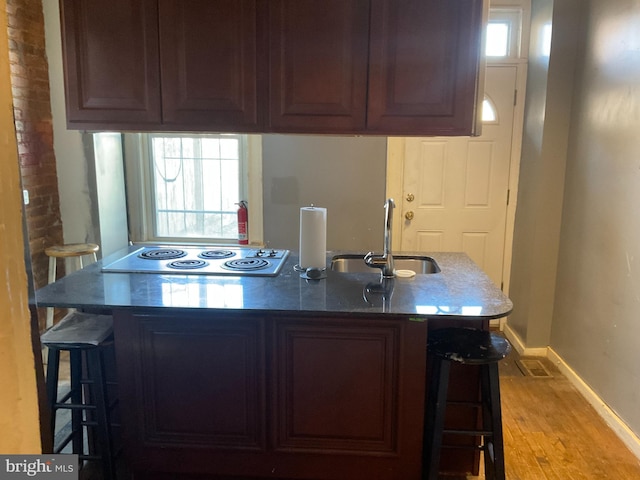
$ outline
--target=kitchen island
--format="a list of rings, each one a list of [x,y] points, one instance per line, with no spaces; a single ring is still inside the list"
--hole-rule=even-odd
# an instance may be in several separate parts
[[[299,479],[420,479],[422,426],[427,369],[426,344],[428,330],[448,326],[488,327],[490,319],[503,317],[511,311],[512,303],[464,253],[433,253],[441,272],[381,282],[379,273],[340,273],[329,270],[323,280],[305,280],[294,269],[296,254],[291,254],[277,277],[134,273],[103,273],[101,261],[37,291],[37,305],[105,310],[113,312],[125,452],[136,479],[257,478]],[[477,372],[467,368],[455,371],[451,395],[468,400],[477,399]],[[449,471],[470,471],[477,465],[477,454],[452,449],[440,468]],[[472,409],[454,411],[447,421],[456,426],[473,426],[478,418]]]

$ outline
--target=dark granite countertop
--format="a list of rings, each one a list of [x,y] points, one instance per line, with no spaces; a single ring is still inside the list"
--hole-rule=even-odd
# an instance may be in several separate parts
[[[94,309],[153,309],[157,308],[266,311],[277,312],[392,314],[426,317],[436,316],[465,317],[490,319],[506,316],[513,306],[510,300],[495,286],[481,269],[464,253],[428,253],[440,266],[441,272],[434,274],[419,274],[412,278],[394,278],[381,289],[379,273],[375,270],[370,273],[340,273],[328,270],[326,278],[319,280],[305,280],[293,268],[298,260],[296,252],[292,252],[278,277],[189,275],[174,275],[139,273],[101,273],[102,260],[36,291],[36,300],[39,307],[49,306]],[[105,259],[107,262],[128,252],[124,251]],[[343,252],[329,252],[327,265],[334,254]]]

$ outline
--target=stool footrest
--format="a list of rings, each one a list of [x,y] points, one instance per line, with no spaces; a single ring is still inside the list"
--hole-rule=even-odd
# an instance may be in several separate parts
[[[96,405],[79,404],[59,403],[55,403],[53,406],[54,409],[81,410],[96,410]]]
[[[493,436],[492,432],[488,430],[474,430],[452,429],[444,429],[443,434],[457,435],[472,436]]]
[[[448,445],[445,444],[441,445],[442,450],[443,449],[459,449],[470,450],[474,450],[481,451],[486,449],[483,445]]]
[[[469,407],[470,408],[480,408],[482,407],[482,403],[477,401],[457,401],[447,400],[447,406]]]

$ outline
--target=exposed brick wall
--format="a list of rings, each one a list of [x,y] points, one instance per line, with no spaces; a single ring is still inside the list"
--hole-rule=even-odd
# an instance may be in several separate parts
[[[52,118],[50,102],[48,67],[45,49],[45,38],[42,0],[7,0],[9,51],[17,142],[23,187],[29,191],[30,203],[26,208],[26,218],[35,287],[39,288],[47,283],[48,259],[44,253],[46,246],[63,243],[63,237],[53,140]],[[64,274],[63,262],[59,262],[59,276]],[[44,317],[41,311],[39,316],[43,325]]]

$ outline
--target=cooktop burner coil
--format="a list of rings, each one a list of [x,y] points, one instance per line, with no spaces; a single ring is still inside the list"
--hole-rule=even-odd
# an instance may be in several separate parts
[[[124,256],[103,265],[102,272],[125,273],[137,274],[141,273],[175,275],[241,276],[278,276],[289,255],[289,250],[265,249],[260,249],[227,245],[210,245],[201,247],[193,245],[184,246],[180,245],[156,245],[152,246],[142,246]]]
[[[236,255],[234,251],[228,250],[206,250],[197,255],[199,257],[205,259],[220,259],[232,257]]]
[[[260,258],[243,258],[245,259],[230,260],[226,261],[221,267],[231,270],[245,271],[262,269],[270,266],[270,262],[264,259]]]
[[[203,260],[198,260],[194,259],[192,260],[186,259],[188,260],[176,260],[168,263],[167,266],[171,268],[178,269],[188,270],[201,268],[205,267],[210,264]]]
[[[155,249],[151,250],[147,250],[139,254],[138,257],[143,259],[150,260],[169,260],[174,259],[181,258],[187,255],[186,251],[178,249]]]

